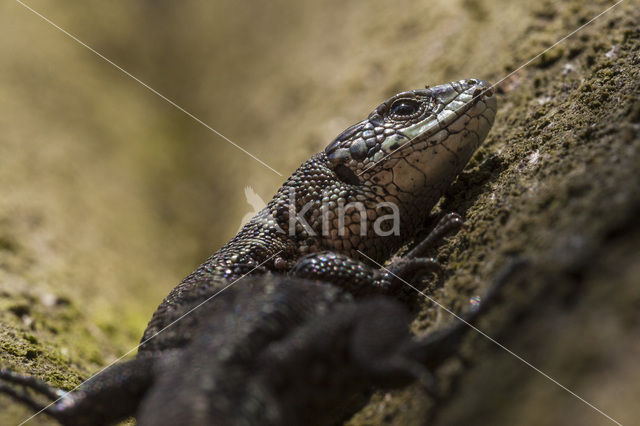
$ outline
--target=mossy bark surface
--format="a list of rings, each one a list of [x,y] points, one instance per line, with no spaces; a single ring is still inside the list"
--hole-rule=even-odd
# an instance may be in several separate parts
[[[4,60],[0,65],[0,236],[0,366],[30,373],[66,390],[135,347],[151,313],[171,287],[237,231],[241,216],[251,210],[243,196],[248,185],[266,200],[284,180],[215,136],[19,6],[9,3],[1,6],[0,22],[8,35],[0,40]],[[512,258],[526,258],[531,266],[509,284],[500,303],[478,327],[528,362],[617,421],[630,425],[638,417],[640,304],[640,12],[636,1],[628,0],[505,80],[498,89],[499,111],[490,136],[438,206],[441,211],[455,211],[466,217],[467,229],[450,239],[438,254],[447,272],[432,296],[455,312],[463,312]],[[536,3],[475,0],[416,2],[297,2],[282,0],[265,5],[141,3],[135,6],[97,3],[58,7],[44,1],[32,4],[35,8],[286,175],[386,97],[398,91],[463,78],[500,79],[608,7],[614,2],[546,1]],[[610,420],[501,348],[472,332],[460,351],[467,363],[454,359],[437,372],[445,398],[437,403],[416,386],[372,396],[369,403],[349,420],[349,424],[611,424]],[[419,308],[413,328],[418,335],[453,321],[449,315],[416,296]],[[29,416],[29,411],[0,396],[0,424],[15,424]],[[41,414],[31,424],[51,423]]]

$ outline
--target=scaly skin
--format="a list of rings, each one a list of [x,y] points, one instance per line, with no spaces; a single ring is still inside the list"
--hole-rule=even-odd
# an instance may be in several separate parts
[[[383,262],[413,238],[415,230],[426,220],[431,210],[450,184],[463,168],[489,132],[495,116],[497,103],[487,82],[471,79],[397,94],[378,106],[366,119],[348,128],[321,152],[302,164],[282,186],[265,208],[260,212],[233,238],[172,290],[153,316],[142,338],[143,343],[174,320],[173,307],[196,288],[206,284],[220,288],[265,262],[264,269],[281,272],[305,267],[295,264],[304,255],[326,251],[355,260],[367,260],[358,251],[378,262]],[[177,333],[173,342],[169,333],[161,339],[155,339],[142,346],[141,350],[161,350],[178,345],[182,339]],[[385,227],[391,222],[381,220],[392,211],[389,202],[398,209],[399,233],[395,235]],[[344,226],[340,226],[338,211],[340,207],[360,202],[365,209],[362,213],[357,208],[344,209]],[[339,285],[348,279],[336,281],[326,274],[316,277]],[[302,276],[314,278],[305,272]]]
[[[345,399],[372,386],[397,387],[417,379],[429,386],[431,370],[454,352],[465,327],[458,326],[416,342],[409,336],[403,308],[388,298],[360,301],[361,296],[393,290],[393,275],[362,262],[368,258],[381,263],[413,238],[415,231],[488,133],[497,107],[488,82],[465,80],[434,87],[401,93],[382,103],[364,120],[348,128],[323,151],[301,165],[270,201],[236,236],[173,289],[154,314],[144,334],[137,359],[112,366],[68,395],[33,378],[0,369],[0,391],[64,424],[108,424],[135,414],[139,424],[289,424],[330,421],[327,411]],[[391,265],[391,272],[406,279],[438,266],[433,260],[421,258],[424,244]],[[244,275],[251,275],[206,306],[199,306]],[[26,388],[47,402],[39,402]],[[438,230],[428,243],[444,233]]]

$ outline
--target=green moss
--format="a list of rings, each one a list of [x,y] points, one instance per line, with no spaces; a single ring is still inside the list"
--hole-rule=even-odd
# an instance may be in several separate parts
[[[540,68],[545,68],[550,66],[554,64],[564,56],[566,52],[563,47],[558,46],[553,48],[548,51],[544,52],[536,61],[536,66]]]

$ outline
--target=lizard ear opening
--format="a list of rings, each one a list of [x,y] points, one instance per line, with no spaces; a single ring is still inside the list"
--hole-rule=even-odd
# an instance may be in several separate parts
[[[333,169],[339,179],[343,182],[353,185],[359,185],[361,184],[360,180],[356,174],[348,167],[344,165],[340,164]]]

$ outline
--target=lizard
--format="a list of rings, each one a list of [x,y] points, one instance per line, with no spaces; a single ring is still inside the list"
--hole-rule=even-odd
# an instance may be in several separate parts
[[[442,195],[486,137],[494,121],[498,105],[489,82],[469,79],[395,94],[378,106],[363,120],[347,128],[322,151],[303,163],[284,183],[272,199],[239,233],[175,287],[156,309],[142,337],[135,359],[113,365],[69,394],[27,375],[0,369],[0,391],[64,424],[107,424],[135,415],[139,424],[271,424],[320,422],[325,412],[363,386],[398,387],[417,379],[429,386],[432,369],[451,353],[464,330],[459,325],[421,339],[410,338],[406,311],[393,300],[405,282],[441,269],[435,259],[424,257],[427,249],[461,226],[462,220],[457,214],[447,214],[424,240],[402,257],[394,257],[387,267],[377,268],[401,247],[409,243]],[[48,401],[42,404],[27,389]],[[476,319],[480,309],[468,318]],[[23,386],[21,391],[8,384]]]

